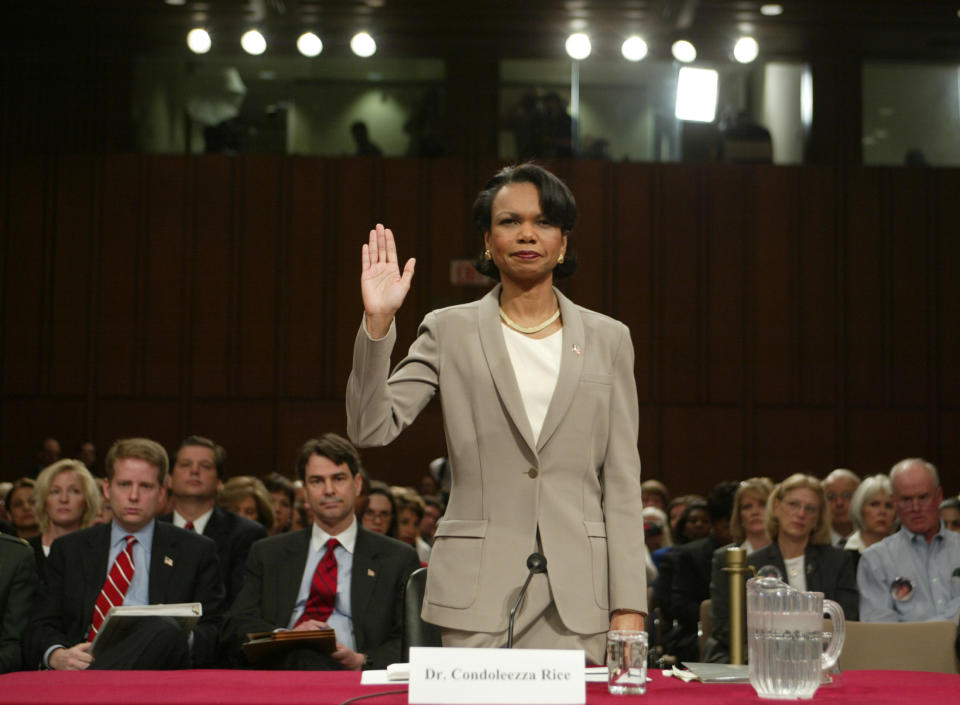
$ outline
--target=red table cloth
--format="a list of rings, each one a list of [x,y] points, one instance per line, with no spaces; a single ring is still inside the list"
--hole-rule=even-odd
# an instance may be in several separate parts
[[[402,693],[359,700],[362,705],[407,705],[406,686],[363,686],[357,672],[317,672],[218,670],[189,670],[185,671],[94,671],[72,672],[37,671],[12,673],[0,676],[0,704],[12,705],[337,705],[357,696],[399,689]],[[821,688],[810,702],[820,705],[943,705],[960,702],[960,675],[898,671],[846,671],[840,685]],[[589,705],[758,705],[762,703],[790,701],[761,701],[749,685],[708,685],[682,682],[653,671],[646,696],[616,696],[608,694],[604,683],[587,683],[587,701]]]

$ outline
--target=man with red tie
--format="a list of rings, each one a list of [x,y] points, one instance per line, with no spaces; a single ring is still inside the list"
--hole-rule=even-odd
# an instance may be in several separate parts
[[[26,641],[28,665],[61,670],[186,668],[214,663],[224,595],[214,541],[155,519],[165,497],[164,484],[169,462],[164,447],[149,439],[131,438],[115,442],[107,453],[105,492],[113,512],[113,521],[76,532],[53,542],[47,564],[47,582],[41,589]],[[204,613],[190,636],[173,620],[159,617],[150,619],[94,658],[90,646],[111,606],[170,603],[201,602]]]
[[[236,652],[248,633],[284,629],[304,630],[330,627],[336,631],[337,648],[330,656],[310,649],[297,649],[272,662],[257,662],[257,667],[320,670],[382,668],[401,659],[402,612],[401,595],[409,574],[421,566],[414,550],[399,541],[364,530],[355,519],[355,506],[362,484],[360,457],[350,441],[329,432],[304,444],[295,465],[316,522],[302,531],[279,535],[256,542],[250,551],[242,588],[228,615],[225,630]]]

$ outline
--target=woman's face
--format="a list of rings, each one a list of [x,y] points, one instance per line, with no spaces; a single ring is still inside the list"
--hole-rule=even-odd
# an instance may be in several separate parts
[[[251,494],[238,501],[233,510],[233,511],[253,521],[260,523],[260,518],[256,500]]]
[[[67,470],[56,475],[51,482],[45,503],[45,509],[51,524],[55,526],[64,528],[77,527],[80,523],[86,508],[86,500],[81,481],[74,470]]]
[[[892,496],[883,490],[875,494],[863,504],[861,512],[864,529],[868,533],[884,536],[888,535],[894,527],[895,511]]]
[[[416,539],[419,533],[419,520],[418,516],[414,510],[405,508],[398,513],[398,523],[397,536],[398,540],[412,545],[416,545]]]
[[[28,487],[20,487],[13,492],[8,509],[11,519],[11,523],[19,530],[31,530],[36,528],[37,522],[35,514],[31,505],[32,488]]]
[[[940,517],[944,522],[948,530],[960,532],[960,510],[952,507],[948,507],[940,510]]]
[[[485,243],[503,279],[518,283],[532,283],[551,277],[558,259],[566,250],[567,239],[558,226],[550,224],[541,209],[539,191],[535,185],[527,182],[505,184],[498,192],[492,201],[490,230],[485,234]]]
[[[291,526],[293,509],[292,504],[287,494],[282,491],[271,492],[275,518],[274,527],[282,531]]]
[[[801,487],[787,491],[782,499],[774,502],[773,510],[779,522],[779,532],[785,536],[798,541],[807,541],[816,527],[821,511],[818,494],[809,488]]]
[[[743,495],[740,505],[740,522],[747,536],[764,534],[765,529],[766,503],[759,496],[747,493]]]
[[[707,511],[701,508],[697,508],[690,511],[685,522],[683,532],[686,537],[691,541],[700,539],[708,536],[712,527],[712,523],[709,515]]]
[[[388,533],[392,517],[392,508],[390,502],[384,495],[378,493],[370,495],[367,506],[362,517],[362,527],[373,532],[386,535]]]

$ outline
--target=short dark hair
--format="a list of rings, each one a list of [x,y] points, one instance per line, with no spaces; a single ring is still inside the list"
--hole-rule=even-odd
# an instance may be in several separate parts
[[[281,492],[287,496],[292,505],[295,499],[295,487],[290,479],[276,472],[272,472],[260,478],[269,493]]]
[[[738,488],[739,483],[731,481],[718,483],[711,491],[707,499],[708,511],[713,522],[725,519],[730,520],[734,504],[734,498]]]
[[[327,458],[337,465],[346,464],[354,476],[363,472],[363,468],[358,451],[348,439],[333,433],[325,433],[318,439],[310,439],[302,446],[296,461],[296,475],[301,481],[305,481],[305,468],[311,456],[316,455]]]
[[[225,474],[226,449],[208,438],[196,435],[189,435],[180,444],[174,456],[174,464],[179,453],[184,447],[193,446],[199,446],[208,448],[213,452],[217,474],[218,478],[222,480]]]
[[[391,509],[391,516],[389,525],[387,529],[387,535],[393,538],[397,538],[398,520],[398,502],[386,484],[378,481],[372,481],[369,491],[363,499],[362,503],[358,503],[357,508],[357,515],[361,521],[364,513],[368,507],[371,499],[374,495],[380,495],[385,497],[389,502]]]
[[[473,207],[473,221],[482,238],[491,227],[493,201],[502,187],[511,183],[532,183],[540,193],[540,206],[549,223],[560,228],[564,235],[569,235],[576,223],[577,211],[575,198],[564,182],[551,172],[531,162],[504,167],[490,179],[476,197]],[[559,279],[573,274],[577,267],[577,257],[575,252],[568,250],[563,263],[557,264],[554,270],[554,278]],[[497,280],[501,279],[497,266],[482,255],[473,265],[480,273]]]

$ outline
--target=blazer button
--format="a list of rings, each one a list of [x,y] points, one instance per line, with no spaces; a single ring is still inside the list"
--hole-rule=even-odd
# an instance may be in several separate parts
[[[530,478],[532,479],[537,477],[538,475],[538,470],[535,468],[530,468],[527,473]]]

